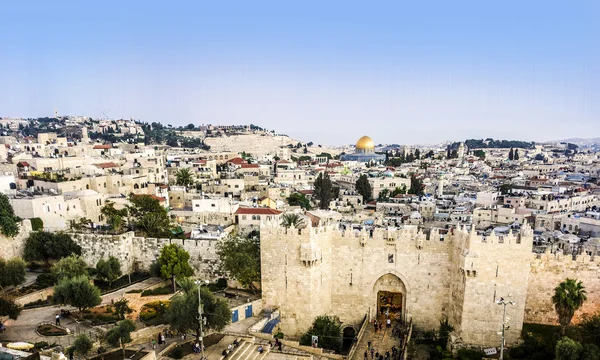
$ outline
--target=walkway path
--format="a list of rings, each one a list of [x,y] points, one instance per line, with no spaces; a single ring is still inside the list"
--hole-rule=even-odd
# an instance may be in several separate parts
[[[51,337],[41,336],[36,333],[36,327],[42,322],[54,322],[56,314],[60,313],[60,309],[69,309],[74,312],[75,309],[65,306],[58,306],[45,307],[23,310],[17,320],[9,320],[5,321],[6,331],[0,334],[0,338],[4,343],[8,340],[13,341],[24,341],[33,343],[38,342],[45,341],[49,343],[55,342],[62,345],[69,345],[72,341],[73,335],[69,335],[61,337]],[[102,304],[107,304],[120,298],[128,291],[147,287],[156,282],[162,280],[155,278],[151,278],[119,290],[102,296]],[[83,323],[77,323],[73,320],[69,318],[65,319],[61,317],[61,325],[69,328],[72,332],[77,333],[93,331],[93,328]]]
[[[364,353],[368,347],[368,342],[371,341],[371,347],[375,349],[375,353],[379,352],[385,354],[386,350],[390,352],[393,345],[396,349],[400,350],[400,340],[391,334],[392,328],[388,329],[384,326],[382,330],[375,332],[373,324],[369,323],[367,326],[355,352],[352,360],[364,360]],[[368,351],[368,359],[371,360],[371,355]]]

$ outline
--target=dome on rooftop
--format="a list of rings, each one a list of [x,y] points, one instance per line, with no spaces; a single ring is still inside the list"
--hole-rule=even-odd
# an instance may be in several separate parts
[[[367,136],[363,136],[357,141],[356,145],[356,149],[373,149],[375,146],[375,144],[371,138]]]

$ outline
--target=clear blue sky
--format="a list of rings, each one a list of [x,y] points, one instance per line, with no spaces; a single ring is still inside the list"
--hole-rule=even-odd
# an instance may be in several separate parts
[[[379,143],[425,143],[481,137],[540,140],[600,136],[600,1],[391,1],[387,2],[315,1],[56,1],[1,1],[0,10],[0,116],[26,117],[49,116],[55,108],[62,114],[132,118],[178,125],[192,123],[253,123],[288,134],[305,141],[334,144],[350,143],[365,133]]]

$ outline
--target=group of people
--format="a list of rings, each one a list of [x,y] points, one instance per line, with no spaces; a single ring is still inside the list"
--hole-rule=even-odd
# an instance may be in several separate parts
[[[158,343],[159,346],[165,343],[166,343],[165,337],[160,331],[157,336],[157,340],[156,342],[153,338],[152,343],[153,350],[154,349],[156,349],[156,344]]]
[[[232,352],[235,348],[239,346],[239,343],[237,339],[233,339],[235,340],[230,344],[228,345],[227,349],[224,349],[222,353],[223,356],[225,357],[229,356],[227,355]]]
[[[370,355],[370,360],[396,360],[400,359],[400,353],[398,349],[394,346],[388,351],[382,352],[376,351],[370,340],[367,345],[367,349],[364,352],[364,360],[368,360]]]

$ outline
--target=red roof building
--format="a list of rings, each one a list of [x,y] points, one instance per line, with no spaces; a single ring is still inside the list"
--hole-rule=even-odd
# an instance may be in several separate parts
[[[98,163],[93,165],[102,169],[112,168],[114,167],[118,167],[118,165],[112,162],[108,162],[104,163]]]
[[[238,157],[231,159],[227,161],[227,163],[237,165],[247,164],[247,161],[239,157]]]
[[[92,148],[95,149],[104,150],[112,148],[111,147],[111,145],[96,145]]]
[[[243,207],[239,207],[235,213],[237,215],[278,215],[282,213],[283,211],[278,210],[269,208],[255,208]]]

